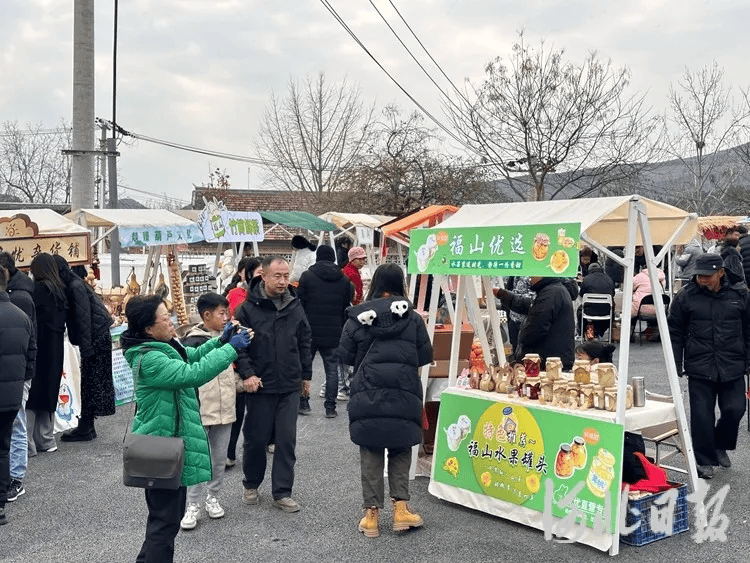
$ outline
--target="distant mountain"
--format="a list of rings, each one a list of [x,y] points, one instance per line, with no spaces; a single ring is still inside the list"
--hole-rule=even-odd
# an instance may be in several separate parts
[[[750,164],[738,155],[739,149],[750,153],[750,143],[705,156],[704,160],[711,168],[700,194],[695,185],[695,178],[688,167],[696,167],[696,159],[674,159],[643,166],[634,176],[621,180],[616,180],[600,188],[595,188],[597,178],[595,169],[584,170],[582,178],[561,188],[570,179],[566,173],[552,173],[547,175],[545,182],[545,199],[574,199],[580,197],[596,197],[635,194],[674,205],[684,209],[702,214],[747,214],[750,207]],[[519,197],[505,178],[488,183],[488,188],[475,203],[519,201]],[[520,176],[513,180],[517,187],[530,192],[531,186],[528,177]]]

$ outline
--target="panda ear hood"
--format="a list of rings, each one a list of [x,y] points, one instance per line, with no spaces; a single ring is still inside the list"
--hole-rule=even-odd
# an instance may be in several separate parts
[[[365,302],[355,307],[350,308],[348,312],[348,316],[356,320],[359,324],[377,329],[389,329],[392,327],[400,327],[408,319],[412,306],[408,300],[399,296],[383,298]]]

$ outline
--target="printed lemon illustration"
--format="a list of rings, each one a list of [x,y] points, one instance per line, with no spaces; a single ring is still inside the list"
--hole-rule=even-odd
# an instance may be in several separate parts
[[[538,492],[540,488],[540,479],[538,475],[534,474],[531,474],[526,477],[526,485],[529,490],[532,494]]]
[[[544,456],[544,445],[540,428],[532,412],[525,407],[498,402],[486,409],[474,425],[473,439],[482,455],[472,458],[472,465],[477,485],[485,495],[519,505],[527,503],[541,487],[541,479],[548,468],[553,466],[554,460],[547,460]],[[489,431],[494,426],[494,433]]]
[[[458,461],[456,457],[450,457],[444,462],[443,469],[449,473],[455,478],[457,478],[459,470],[459,465]]]
[[[482,483],[485,487],[489,486],[492,480],[491,474],[488,472],[483,472],[480,478]]]

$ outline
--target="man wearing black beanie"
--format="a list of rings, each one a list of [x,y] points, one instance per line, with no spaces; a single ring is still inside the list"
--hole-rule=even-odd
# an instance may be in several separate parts
[[[351,301],[353,292],[352,284],[335,263],[335,250],[327,245],[320,245],[316,251],[316,263],[302,274],[296,294],[302,303],[312,331],[312,341],[311,356],[315,357],[316,351],[320,352],[326,377],[325,400],[324,404],[327,418],[337,417],[336,407],[339,361],[336,353],[346,317],[345,312]],[[300,414],[309,414],[309,399],[305,399],[308,403],[305,413],[305,405],[300,405]]]

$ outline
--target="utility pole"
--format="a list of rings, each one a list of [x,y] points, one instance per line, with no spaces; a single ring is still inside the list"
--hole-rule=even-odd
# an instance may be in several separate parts
[[[109,180],[109,208],[116,209],[118,204],[117,167],[116,158],[117,154],[116,135],[117,131],[116,116],[117,59],[118,4],[118,0],[114,0],[114,23],[113,46],[113,70],[112,105],[112,136],[107,141],[108,166]],[[110,236],[111,273],[113,286],[120,285],[120,261],[119,256],[120,252],[119,233],[119,229],[115,228]]]
[[[74,212],[84,208],[93,207],[94,199],[93,195],[95,178],[94,165],[94,102],[95,86],[94,41],[94,0],[74,0],[74,55],[72,140],[71,155],[71,208]]]

